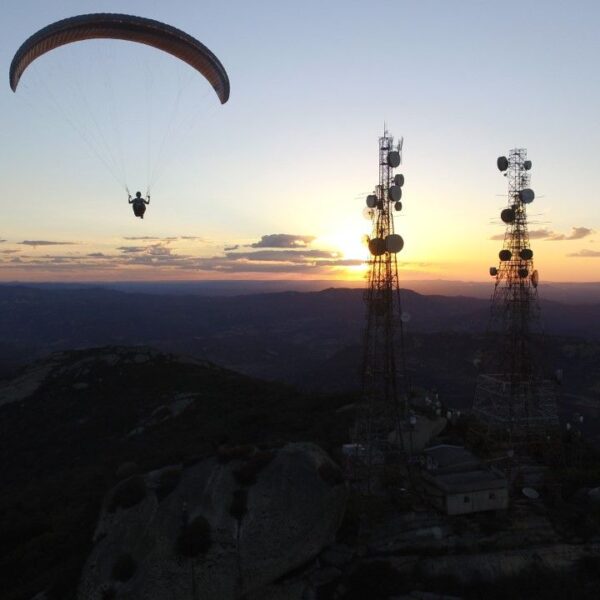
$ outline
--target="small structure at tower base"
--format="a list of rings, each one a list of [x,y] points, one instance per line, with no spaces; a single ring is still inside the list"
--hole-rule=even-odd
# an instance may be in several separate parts
[[[507,509],[509,496],[507,479],[498,469],[486,466],[470,452],[461,446],[443,444],[425,450],[426,464],[421,473],[421,482],[426,496],[435,508],[449,515],[473,514],[472,513]]]

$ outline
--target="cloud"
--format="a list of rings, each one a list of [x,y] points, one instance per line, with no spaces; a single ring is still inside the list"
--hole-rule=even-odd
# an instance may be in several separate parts
[[[314,240],[316,236],[284,234],[269,234],[262,236],[260,241],[249,245],[249,247],[256,248],[304,248]]]
[[[0,254],[7,254],[5,255],[13,254],[19,252],[19,250],[15,249],[6,249],[0,251]]]
[[[4,268],[69,274],[85,271],[107,274],[118,271],[127,272],[134,270],[160,269],[173,274],[203,272],[229,274],[309,274],[325,276],[338,269],[363,265],[363,259],[346,259],[338,251],[308,247],[314,236],[274,234],[262,236],[260,241],[248,246],[229,245],[223,254],[205,257],[177,252],[177,247],[171,243],[172,238],[145,236],[122,238],[141,242],[121,245],[106,253],[102,252],[46,254],[42,256],[19,254],[13,265],[9,262],[12,257],[6,256],[2,262]],[[176,239],[201,239],[191,236]]]
[[[565,255],[568,257],[577,257],[596,258],[600,257],[600,251],[585,249],[583,249],[578,252]]]
[[[42,240],[25,240],[19,243],[22,245],[33,246],[33,247],[40,246],[44,246],[67,245],[77,245],[77,242],[52,241]]]
[[[307,260],[322,259],[332,259],[337,257],[339,253],[329,251],[314,249],[309,249],[305,250],[261,250],[253,252],[226,252],[226,258],[233,260],[244,260],[274,262],[306,262]]]
[[[4,239],[0,239],[0,243],[3,243],[7,241]]]
[[[203,241],[203,238],[196,236],[172,236],[168,237],[152,236],[126,236],[121,239],[128,241],[153,241],[157,242],[168,243],[181,240],[187,240],[185,241],[194,240]]]
[[[173,251],[169,248],[160,244],[156,244],[146,248],[146,254],[153,256],[171,256]]]
[[[529,239],[541,239],[545,241],[569,241],[582,239],[594,233],[593,229],[585,227],[572,227],[571,233],[567,234],[556,232],[546,228],[529,231]],[[505,237],[504,232],[490,237],[491,240],[498,240],[502,241]]]
[[[145,251],[147,247],[145,246],[121,246],[116,248],[123,253],[127,254],[136,253],[140,253],[145,252]]]
[[[571,233],[567,235],[563,234],[555,234],[549,239],[553,241],[572,240],[577,240],[582,239],[594,233],[594,230],[586,227],[572,227]]]
[[[114,258],[114,256],[103,254],[105,253],[98,252],[94,252],[96,253],[89,253],[85,255],[85,256],[89,258],[104,259],[109,259],[109,260]]]
[[[172,249],[167,246],[168,242],[160,242],[144,246],[120,246],[116,248],[124,254],[145,254],[153,256],[166,255],[171,255]]]
[[[228,258],[229,257],[211,257],[192,260],[198,270],[232,273],[304,273],[317,272],[324,268],[329,268],[355,266],[363,264],[363,260],[347,259],[335,259],[314,261],[291,262],[285,261],[279,262],[253,261]]]
[[[529,239],[548,239],[553,237],[556,233],[551,230],[545,228],[543,229],[533,230],[529,232]]]

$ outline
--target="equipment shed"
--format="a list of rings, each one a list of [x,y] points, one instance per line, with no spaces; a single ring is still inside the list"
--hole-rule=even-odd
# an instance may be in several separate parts
[[[441,445],[425,450],[426,461],[421,476],[424,489],[435,507],[449,515],[467,514],[485,511],[507,509],[509,500],[507,479],[500,471],[486,466],[474,455],[462,447],[446,445]]]

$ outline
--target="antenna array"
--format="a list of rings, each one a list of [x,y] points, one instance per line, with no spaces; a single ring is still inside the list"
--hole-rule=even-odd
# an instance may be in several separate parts
[[[489,273],[495,280],[488,331],[488,350],[483,362],[485,374],[479,375],[473,411],[497,442],[502,438],[510,448],[550,441],[557,433],[559,424],[556,403],[556,387],[554,383],[543,379],[534,351],[536,329],[539,324],[538,273],[534,266],[527,225],[527,206],[536,198],[533,190],[529,188],[531,164],[525,149],[515,148],[497,160],[498,169],[506,175],[508,184],[508,205],[499,214],[506,227],[503,246],[499,253],[499,265],[490,267]]]
[[[402,430],[402,424],[406,417],[408,396],[404,344],[404,323],[407,319],[406,313],[402,313],[397,260],[397,254],[403,249],[404,239],[395,232],[393,212],[402,210],[404,175],[393,173],[402,163],[402,138],[396,145],[392,136],[385,129],[383,136],[379,138],[379,182],[373,193],[366,197],[366,209],[372,221],[372,233],[368,240],[370,256],[367,288],[364,297],[366,308],[366,324],[364,336],[362,374],[362,393],[358,408],[353,437],[355,455],[354,465],[363,467],[363,473],[355,478],[366,482],[367,492],[372,491],[373,467],[384,465],[398,464],[405,454]]]

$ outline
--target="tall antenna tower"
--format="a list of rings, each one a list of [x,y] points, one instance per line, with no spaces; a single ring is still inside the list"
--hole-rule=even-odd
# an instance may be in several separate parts
[[[490,347],[483,363],[485,374],[479,376],[474,403],[474,412],[497,441],[503,440],[510,448],[547,442],[559,426],[556,403],[556,387],[554,383],[544,379],[534,351],[534,336],[539,324],[539,308],[537,290],[539,278],[534,266],[527,225],[527,206],[536,198],[533,190],[529,188],[531,163],[527,158],[527,149],[517,148],[511,150],[508,157],[502,156],[497,159],[498,169],[505,174],[508,184],[508,206],[501,211],[500,218],[506,225],[503,247],[499,254],[499,267],[490,267],[490,275],[496,279],[492,298],[489,331]]]
[[[394,139],[384,127],[383,136],[379,138],[379,182],[373,193],[366,197],[366,215],[372,220],[372,232],[368,242],[370,256],[367,288],[364,297],[366,308],[366,326],[364,336],[362,375],[362,392],[357,414],[353,440],[358,453],[357,462],[366,467],[367,490],[371,491],[372,466],[398,462],[404,453],[404,448],[401,424],[406,415],[407,389],[403,325],[397,261],[397,255],[404,246],[403,238],[395,232],[393,212],[402,210],[402,189],[405,177],[401,174],[394,175],[394,170],[401,165],[403,138],[394,145]]]

